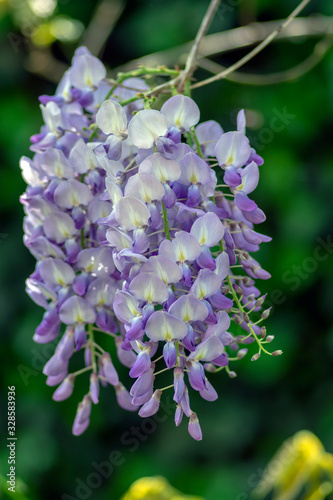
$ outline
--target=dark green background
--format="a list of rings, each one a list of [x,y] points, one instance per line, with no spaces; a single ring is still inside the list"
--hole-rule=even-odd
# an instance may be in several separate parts
[[[253,87],[222,81],[195,91],[193,96],[201,108],[201,120],[216,119],[226,131],[234,129],[236,112],[242,107],[255,113],[255,128],[248,128],[248,136],[258,141],[259,149],[265,160],[255,198],[267,215],[267,220],[259,230],[273,236],[273,241],[261,248],[259,260],[272,275],[272,279],[262,284],[262,289],[268,292],[268,300],[276,305],[267,326],[270,334],[276,335],[272,349],[283,349],[284,356],[276,358],[263,357],[253,364],[248,356],[235,367],[239,377],[233,381],[223,373],[209,377],[221,396],[217,402],[209,403],[194,396],[192,406],[198,412],[204,435],[203,442],[197,443],[188,436],[185,422],[179,429],[175,428],[172,415],[156,426],[156,431],[141,441],[136,452],[130,452],[131,444],[121,444],[121,435],[142,423],[141,418],[118,409],[112,388],[103,389],[100,405],[94,408],[89,430],[79,438],[72,436],[71,428],[77,404],[88,387],[84,376],[70,400],[59,404],[51,400],[53,389],[47,387],[37,358],[45,356],[45,346],[32,343],[32,335],[43,313],[25,294],[24,281],[34,269],[34,260],[22,244],[22,211],[18,198],[25,188],[18,165],[20,155],[29,155],[29,137],[40,129],[41,119],[37,98],[41,94],[54,92],[54,84],[25,70],[29,44],[23,43],[16,54],[9,42],[8,34],[20,32],[12,13],[6,12],[0,22],[0,120],[1,190],[0,289],[1,348],[0,367],[4,390],[1,406],[1,434],[6,438],[6,386],[15,384],[17,396],[17,474],[28,486],[28,499],[60,499],[63,492],[76,497],[77,477],[85,483],[94,469],[92,463],[106,461],[113,450],[119,450],[123,459],[122,465],[116,466],[110,478],[86,497],[96,500],[118,500],[134,479],[146,475],[163,475],[182,492],[202,495],[206,500],[225,499],[245,500],[264,466],[283,440],[301,429],[309,429],[318,435],[328,451],[333,452],[333,332],[332,253],[321,251],[322,261],[313,258],[320,237],[325,242],[333,237],[332,217],[333,166],[332,155],[333,105],[333,49],[316,68],[295,82],[263,87]],[[129,1],[102,54],[103,61],[110,67],[115,67],[129,60],[191,40],[194,36],[208,2],[203,0]],[[229,5],[239,4],[228,15],[216,17],[211,31],[220,31],[256,20],[260,21],[284,18],[296,5],[297,1],[245,0],[238,2],[232,0]],[[241,71],[266,73],[292,67],[310,54],[317,39],[294,42],[275,42]],[[80,20],[87,26],[96,2],[71,0],[59,3],[58,10]],[[281,132],[267,135],[273,115],[284,110],[294,116]],[[314,0],[303,14],[319,13],[333,16],[333,2]],[[53,54],[63,61],[69,60],[76,47],[57,43],[52,48]],[[227,66],[247,52],[240,51],[215,59]],[[0,453],[0,471],[4,475],[8,472],[7,451],[4,445]],[[208,74],[197,72],[198,79]]]

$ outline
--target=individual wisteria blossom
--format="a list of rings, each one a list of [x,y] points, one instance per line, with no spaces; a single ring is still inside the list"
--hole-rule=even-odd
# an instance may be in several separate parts
[[[21,198],[25,211],[24,242],[37,260],[36,268],[26,283],[28,295],[45,311],[33,339],[39,343],[58,342],[55,352],[43,369],[48,386],[56,387],[53,398],[57,402],[74,396],[76,376],[87,376],[87,393],[79,403],[73,426],[73,434],[78,435],[88,429],[92,406],[99,403],[100,385],[113,387],[118,405],[145,418],[157,413],[165,390],[172,390],[175,403],[175,425],[179,425],[184,415],[188,420],[188,433],[196,440],[203,439],[199,419],[191,404],[191,393],[196,390],[206,402],[217,400],[214,373],[224,370],[232,377],[236,375],[231,365],[246,354],[243,344],[257,343],[258,351],[251,359],[257,359],[273,337],[267,337],[262,321],[268,317],[269,310],[259,313],[266,296],[261,296],[256,281],[270,276],[250,254],[259,250],[260,243],[271,240],[255,230],[255,225],[265,220],[265,216],[252,198],[259,179],[259,170],[262,160],[251,147],[245,133],[245,116],[243,110],[238,114],[238,131],[225,132],[216,121],[199,122],[200,110],[192,98],[179,94],[166,99],[162,106],[147,95],[147,83],[133,74],[121,75],[115,85],[106,79],[106,71],[102,63],[81,46],[77,51],[54,96],[41,96],[41,110],[45,122],[39,133],[31,138],[33,159],[23,157],[20,163],[23,177],[29,186]],[[117,367],[121,364],[128,368],[131,388],[119,380]],[[73,373],[71,366],[73,356],[80,357],[83,367]],[[170,383],[164,388],[160,381],[160,372],[166,372]],[[110,340],[115,343],[117,356],[110,355]],[[228,332],[232,321],[236,327]]]

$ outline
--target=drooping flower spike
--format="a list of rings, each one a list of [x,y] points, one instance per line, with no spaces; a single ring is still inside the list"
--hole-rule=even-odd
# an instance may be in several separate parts
[[[32,141],[33,159],[22,157],[20,165],[28,187],[21,199],[25,209],[24,242],[37,260],[36,269],[27,281],[27,293],[45,312],[33,338],[37,343],[47,343],[60,338],[55,352],[44,368],[48,386],[57,386],[53,395],[55,402],[74,397],[76,376],[87,376],[87,393],[79,404],[72,431],[77,436],[88,428],[92,406],[99,403],[100,385],[113,387],[118,405],[145,418],[157,412],[165,390],[172,390],[175,403],[175,422],[178,426],[184,415],[189,419],[188,431],[195,440],[203,438],[198,418],[190,403],[191,391],[198,391],[203,399],[213,402],[219,396],[212,384],[215,373],[224,369],[232,377],[236,373],[228,367],[247,352],[241,345],[256,342],[260,352],[266,350],[264,346],[266,331],[260,324],[268,315],[268,311],[260,312],[264,299],[256,285],[256,279],[266,279],[270,276],[250,254],[258,250],[260,243],[271,240],[253,229],[266,218],[251,196],[258,183],[261,160],[251,147],[245,133],[245,114],[239,113],[237,131],[226,132],[214,121],[199,123],[200,110],[192,98],[179,94],[167,99],[159,110],[150,108],[153,100],[131,89],[149,90],[145,82],[130,75],[112,91],[103,64],[83,47],[75,52],[72,65],[66,73],[54,96],[41,96],[41,108],[45,124]],[[119,379],[117,368],[119,364],[126,366],[133,381],[128,390]],[[71,358],[84,351],[84,366],[76,372],[71,372]],[[102,335],[114,339],[118,360],[107,351]],[[170,385],[161,388],[158,376],[161,371],[170,372]],[[237,336],[228,331],[232,320],[236,327]],[[219,167],[209,167],[213,159]],[[223,174],[224,185],[217,185]]]

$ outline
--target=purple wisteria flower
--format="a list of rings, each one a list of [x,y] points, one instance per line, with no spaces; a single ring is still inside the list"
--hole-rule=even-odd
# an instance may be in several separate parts
[[[54,401],[61,401],[73,396],[76,376],[87,376],[87,393],[79,404],[72,433],[79,436],[89,425],[92,406],[99,403],[100,386],[113,386],[118,405],[145,418],[157,413],[164,390],[172,390],[175,403],[175,424],[179,426],[184,414],[189,419],[188,432],[195,440],[203,439],[198,417],[191,405],[191,392],[196,391],[207,401],[215,401],[218,395],[212,384],[213,373],[224,370],[232,377],[236,373],[228,367],[247,352],[241,345],[256,342],[261,353],[267,332],[261,323],[268,315],[268,311],[260,312],[264,299],[256,285],[256,279],[266,279],[270,276],[250,254],[259,250],[259,244],[271,240],[253,228],[266,217],[251,197],[258,183],[261,160],[251,147],[245,133],[245,115],[240,111],[237,131],[225,132],[217,122],[209,121],[199,124],[200,110],[190,97],[179,94],[166,99],[160,110],[151,108],[152,100],[146,97],[147,85],[142,79],[122,76],[116,86],[107,81],[104,65],[83,46],[77,51],[54,96],[40,97],[44,123],[40,133],[32,137],[33,159],[23,157],[19,163],[28,186],[21,199],[25,211],[24,242],[37,260],[36,268],[26,283],[28,295],[46,311],[33,337],[37,343],[48,343],[60,338],[55,352],[43,369],[48,385],[57,387],[53,395]],[[126,366],[133,382],[128,391],[119,379],[117,368],[119,364]],[[70,371],[71,358],[83,352],[84,366],[75,372]],[[114,340],[118,360],[106,350],[102,334]],[[159,372],[169,373],[170,385],[161,387]],[[237,333],[228,332],[232,320]],[[217,184],[223,174],[223,184]]]

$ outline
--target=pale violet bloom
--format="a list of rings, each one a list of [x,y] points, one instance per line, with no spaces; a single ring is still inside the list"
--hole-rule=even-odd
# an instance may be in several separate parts
[[[59,244],[63,243],[77,233],[74,223],[73,219],[66,213],[60,212],[53,212],[45,217],[44,226],[44,230],[46,237],[54,241]]]
[[[169,313],[187,323],[191,321],[204,321],[208,315],[209,311],[204,303],[199,300],[195,295],[190,293],[180,297],[173,303],[169,309]]]
[[[60,183],[55,190],[54,195],[54,200],[57,205],[61,208],[71,209],[75,207],[88,205],[93,198],[92,192],[87,185],[80,182],[74,179],[70,179]]]
[[[70,152],[69,161],[72,166],[74,171],[78,173],[82,174],[86,173],[91,170],[95,170],[99,165],[98,159],[93,151],[97,144],[91,143],[85,143],[83,139],[80,138],[74,145]]]
[[[96,57],[92,56],[88,49],[85,47],[79,47],[76,51],[72,62],[72,66],[70,69],[70,83],[76,88],[82,90],[91,90],[97,87],[100,82],[106,75],[106,70],[103,64]]]
[[[114,227],[110,227],[106,232],[106,238],[108,242],[109,242],[111,247],[113,247],[119,252],[124,249],[128,249],[132,248],[133,244],[133,239],[126,233]]]
[[[257,204],[253,201],[249,199],[247,195],[253,191],[257,187],[259,179],[259,172],[258,165],[253,161],[241,171],[241,184],[233,188],[233,192],[235,193],[235,203],[240,210],[248,212],[255,210],[257,208]]]
[[[180,162],[181,170],[181,175],[178,180],[178,182],[187,186],[194,184],[204,184],[210,182],[210,169],[206,162],[194,153],[191,152],[186,154]]]
[[[211,157],[215,156],[215,146],[217,142],[223,134],[223,130],[221,126],[217,122],[213,120],[200,123],[195,129],[195,132],[197,136],[199,142],[201,146],[202,151],[205,156],[211,156]]]
[[[154,303],[158,303],[163,304],[168,298],[168,291],[166,286],[160,278],[156,274],[149,272],[142,272],[137,275],[131,282],[129,286],[130,292],[138,299],[143,300],[150,304]]]
[[[22,176],[26,183],[33,187],[40,186],[47,183],[47,177],[44,172],[40,169],[35,167],[37,166],[29,158],[22,156],[19,163],[20,165]]]
[[[211,212],[209,212],[195,221],[191,228],[190,234],[194,236],[202,247],[205,246],[210,248],[216,245],[220,242],[223,237],[224,233],[224,227],[217,215]]]
[[[72,296],[66,300],[60,309],[59,314],[61,321],[66,324],[75,324],[94,323],[96,318],[95,312],[91,305],[87,301],[82,298],[78,296]]]
[[[208,268],[214,271],[216,267],[216,263],[211,254],[210,248],[215,246],[222,240],[224,233],[224,227],[217,215],[213,212],[209,212],[203,216],[198,218],[193,224],[190,232],[198,241],[202,248],[201,253],[197,260],[199,267]]]
[[[224,351],[224,346],[221,341],[217,336],[211,336],[197,345],[195,351],[191,353],[188,357],[188,361],[193,361],[197,362],[202,361],[212,361],[220,356]]]
[[[138,301],[133,295],[125,291],[119,291],[119,290],[115,293],[115,297],[113,303],[114,310],[116,315],[118,319],[124,323],[131,323],[134,318],[141,316],[141,312]]]
[[[141,201],[131,196],[125,196],[120,199],[117,204],[115,210],[115,217],[118,223],[123,229],[128,230],[132,230],[143,227],[148,225],[148,221],[150,216],[150,213],[146,205]]]
[[[127,137],[127,118],[124,109],[118,102],[114,100],[108,99],[102,103],[96,115],[96,123],[103,133],[107,135],[111,134],[125,138]]]
[[[165,136],[168,128],[165,116],[158,111],[145,109],[136,113],[131,120],[128,126],[128,135],[134,145],[139,148],[148,149],[152,147],[157,138]]]
[[[200,112],[198,107],[196,103],[189,97],[180,94],[172,97],[166,101],[163,105],[161,109],[161,113],[166,117],[169,127],[174,126],[181,130],[188,131],[193,126],[197,124],[200,118]]]
[[[107,157],[112,160],[120,160],[122,153],[122,143],[127,137],[127,117],[124,108],[115,100],[107,99],[109,100],[104,101],[98,111],[96,117],[96,123],[103,133],[108,136],[104,144],[104,147],[107,152]]]
[[[74,170],[62,151],[58,149],[50,148],[43,153],[36,154],[35,158],[35,162],[38,167],[50,177],[62,179],[72,179],[74,176]]]
[[[75,276],[75,274],[71,266],[67,264],[63,261],[55,258],[46,258],[39,263],[38,270],[45,284],[51,286],[58,286],[65,287],[73,283]]]
[[[187,327],[185,323],[181,320],[170,314],[164,311],[157,311],[152,314],[147,323],[146,328],[146,333],[151,340],[155,342],[161,341],[165,341],[169,342],[175,340],[182,340],[186,336],[187,332]]]
[[[181,169],[179,163],[173,160],[168,159],[163,156],[159,153],[154,153],[143,160],[139,167],[139,172],[147,173],[155,177],[163,184],[169,182],[173,182],[179,179],[181,173]]]
[[[177,283],[181,280],[182,276],[181,270],[177,264],[171,260],[161,255],[150,257],[143,265],[141,269],[143,273],[144,272],[154,273],[167,285]]]
[[[147,173],[140,172],[130,177],[126,185],[124,192],[124,196],[130,196],[138,199],[147,204],[149,204],[154,201],[158,201],[162,199],[164,195],[165,191],[162,184],[157,180],[154,176]]]
[[[209,297],[213,295],[219,291],[221,286],[221,280],[217,274],[212,271],[208,269],[201,269],[198,274],[198,276],[191,287],[191,291],[197,298],[201,300],[205,298]]]
[[[230,263],[228,254],[225,252],[221,252],[216,259],[216,267],[215,272],[218,276],[221,281],[225,279],[229,272],[230,268]]]
[[[248,138],[242,132],[227,132],[222,135],[215,147],[215,154],[219,164],[225,171],[224,180],[229,186],[238,186],[241,182],[241,178],[237,170],[238,169],[246,164],[251,154],[251,149]]]
[[[113,273],[115,269],[114,263],[110,249],[106,247],[100,247],[98,248],[88,248],[81,251],[78,255],[77,260],[77,264],[78,268],[90,274],[94,277],[105,277]]]
[[[192,262],[200,255],[201,251],[200,245],[195,237],[188,233],[184,231],[178,231],[175,236],[172,240],[164,240],[161,244],[159,250],[159,254],[175,262],[183,263],[188,262]]]

